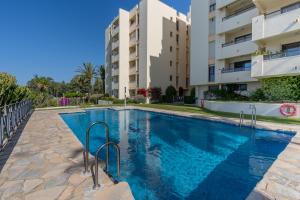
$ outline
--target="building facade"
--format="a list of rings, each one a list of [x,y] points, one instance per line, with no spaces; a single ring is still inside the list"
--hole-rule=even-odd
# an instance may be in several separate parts
[[[198,99],[205,99],[205,91],[224,88],[229,84],[234,85],[241,94],[248,95],[253,91],[260,87],[259,80],[263,78],[281,76],[299,75],[300,71],[300,42],[300,8],[300,1],[290,0],[281,1],[267,0],[206,0],[204,1],[192,0],[191,13],[192,17],[191,46],[191,85],[195,86]]]
[[[165,4],[158,0],[141,0],[139,4],[129,11],[120,9],[118,15],[106,29],[105,44],[106,86],[106,93],[120,99],[124,99],[126,93],[126,97],[134,97],[139,89],[161,88],[163,93],[168,86],[172,85],[179,91],[188,91],[190,81],[189,52],[190,49],[189,44],[190,24],[187,16],[178,12],[173,8]]]

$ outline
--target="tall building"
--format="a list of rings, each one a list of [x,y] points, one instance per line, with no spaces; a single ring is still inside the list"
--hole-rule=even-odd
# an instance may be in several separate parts
[[[120,9],[118,15],[106,29],[105,46],[106,80],[106,92],[115,97],[122,99],[126,96],[132,97],[137,94],[138,89],[148,89],[158,87],[164,92],[167,87],[171,85],[175,87],[178,91],[187,91],[189,87],[189,48],[189,44],[190,24],[187,16],[178,12],[173,8],[165,4],[158,0],[141,0],[139,4],[129,11]]]
[[[280,76],[295,75],[300,74],[300,34],[300,1],[292,0],[205,0],[192,0],[191,13],[192,28],[191,33],[191,85],[195,86],[198,99],[205,99],[205,91],[224,88],[225,89],[230,85],[235,85],[236,91],[244,95],[248,95],[253,91],[260,87],[260,78]]]

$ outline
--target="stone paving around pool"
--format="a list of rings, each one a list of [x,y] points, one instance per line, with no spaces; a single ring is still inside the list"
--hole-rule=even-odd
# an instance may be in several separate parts
[[[124,182],[114,185],[101,169],[99,178],[102,188],[96,191],[92,189],[93,182],[91,177],[82,175],[83,166],[82,151],[81,144],[60,117],[58,113],[75,112],[84,111],[75,107],[75,109],[49,110],[35,111],[29,120],[23,132],[1,172],[0,177],[0,199],[10,199],[47,200],[58,199],[62,200],[71,199],[87,199],[120,200],[134,199],[132,195],[128,184]],[[273,130],[287,130],[297,132],[292,141],[273,164],[263,178],[257,185],[246,200],[263,200],[267,199],[278,200],[300,200],[300,127],[295,125],[284,125],[262,122],[258,122],[257,127],[262,128],[267,128]],[[137,107],[138,109],[172,114],[190,117],[207,118],[206,116],[195,114]],[[238,124],[239,120],[219,117],[210,117],[207,119],[222,121],[227,123]],[[129,109],[136,107],[126,107]]]
[[[93,183],[91,176],[85,176],[82,174],[83,168],[82,148],[80,143],[60,117],[58,113],[62,111],[52,111],[37,111],[33,113],[16,145],[1,172],[0,177],[0,199],[7,199],[45,200],[90,199],[128,200],[134,199],[127,183],[121,183],[114,185],[102,170],[100,170],[99,180],[101,184],[102,188],[96,191],[92,189]],[[65,112],[70,112],[70,110],[62,110]],[[79,110],[71,110],[72,113]]]

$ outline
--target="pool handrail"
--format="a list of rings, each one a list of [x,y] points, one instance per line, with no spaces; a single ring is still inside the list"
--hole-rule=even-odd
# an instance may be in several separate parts
[[[86,140],[85,147],[83,151],[84,169],[84,174],[88,174],[89,172],[88,165],[89,167],[89,146],[90,134],[90,130],[96,125],[101,125],[105,127],[106,135],[106,143],[110,142],[109,141],[109,128],[108,124],[102,121],[96,121],[91,124],[86,131]],[[107,156],[106,163],[106,167],[108,171],[109,150],[107,147],[106,154],[106,158]]]
[[[254,128],[255,128],[255,127],[257,120],[257,110],[255,104],[251,105],[249,107],[251,110],[251,127]]]
[[[108,147],[105,149],[108,149],[109,145],[110,145],[114,146],[117,152],[117,167],[118,177],[120,177],[120,147],[115,143],[110,141],[100,146],[96,152],[95,157],[95,161],[91,166],[91,170],[94,182],[93,190],[94,189],[96,189],[100,188],[99,179],[98,180],[99,169],[98,165],[99,161],[99,156],[101,151],[104,147]],[[106,165],[108,162],[108,157],[106,157]],[[93,168],[95,165],[95,173],[93,173]],[[108,170],[105,171],[108,173]]]
[[[240,119],[239,126],[241,127],[244,122],[244,111],[240,111]]]

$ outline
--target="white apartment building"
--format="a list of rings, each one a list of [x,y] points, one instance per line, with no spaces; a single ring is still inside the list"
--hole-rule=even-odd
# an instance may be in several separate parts
[[[191,85],[196,86],[196,94],[199,99],[203,99],[205,91],[212,90],[218,88],[225,88],[229,84],[235,84],[238,91],[246,95],[260,87],[259,79],[267,77],[293,75],[299,74],[300,70],[300,42],[300,37],[299,33],[300,29],[300,16],[299,1],[291,0],[196,0],[192,0],[191,13],[192,28],[191,33]],[[267,52],[273,54],[269,56],[259,55],[258,51],[264,54]]]
[[[173,8],[158,0],[141,0],[139,4],[129,11],[119,9],[118,15],[106,29],[105,44],[106,87],[106,93],[123,100],[126,92],[126,97],[134,97],[137,93],[138,89],[148,89],[156,87],[161,88],[163,93],[168,86],[172,85],[179,91],[188,91],[190,81],[189,76],[190,69],[189,68],[189,41],[190,25],[187,16],[178,12]]]

